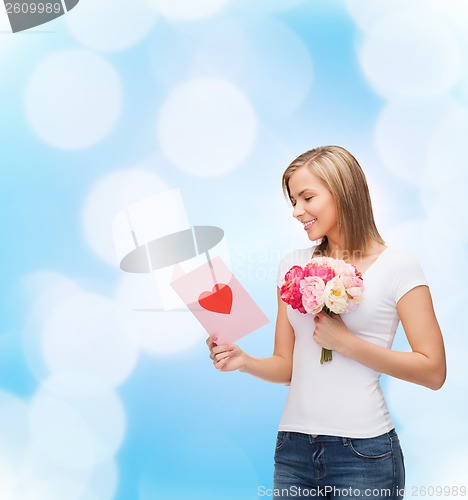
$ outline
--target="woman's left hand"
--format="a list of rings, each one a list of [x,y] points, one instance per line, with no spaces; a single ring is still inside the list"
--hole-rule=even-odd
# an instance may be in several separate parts
[[[343,321],[340,315],[336,315],[330,316],[323,312],[320,312],[314,317],[315,329],[313,336],[314,341],[318,343],[321,347],[338,352],[340,352],[342,348],[346,344],[346,340],[349,339],[352,334]]]

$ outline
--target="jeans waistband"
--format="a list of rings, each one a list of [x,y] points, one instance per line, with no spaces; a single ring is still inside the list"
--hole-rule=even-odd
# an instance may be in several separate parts
[[[278,436],[282,437],[286,439],[297,439],[309,441],[310,443],[325,442],[340,442],[345,443],[352,439],[370,439],[384,435],[388,435],[391,439],[397,437],[397,434],[394,428],[389,431],[378,436],[374,436],[370,438],[356,438],[348,436],[319,435],[302,433],[293,431],[278,431]]]

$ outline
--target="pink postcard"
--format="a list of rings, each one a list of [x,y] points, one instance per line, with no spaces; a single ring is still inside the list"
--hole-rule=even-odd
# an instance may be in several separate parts
[[[216,257],[195,269],[172,281],[171,285],[199,321],[211,336],[218,334],[217,345],[233,343],[240,338],[270,322],[256,303],[232,273],[220,257]]]

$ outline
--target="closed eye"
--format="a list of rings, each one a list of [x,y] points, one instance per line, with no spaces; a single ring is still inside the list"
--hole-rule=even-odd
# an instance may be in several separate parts
[[[308,196],[310,197],[305,197],[304,200],[308,202],[309,201],[313,199],[315,197],[313,196]],[[296,201],[292,199],[290,199],[292,207],[295,207],[296,205]]]

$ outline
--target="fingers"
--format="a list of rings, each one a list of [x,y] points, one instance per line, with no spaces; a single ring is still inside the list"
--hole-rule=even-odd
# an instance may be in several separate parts
[[[219,355],[225,353],[232,353],[233,349],[233,346],[229,345],[222,345],[220,346],[216,346],[211,349],[210,354],[210,359],[214,360],[217,355],[217,360],[222,359],[222,356]]]
[[[210,350],[215,346],[217,345],[216,342],[218,340],[218,336],[216,334],[212,336],[210,336],[206,339],[206,343],[208,347]]]
[[[222,345],[218,345],[216,342],[218,339],[218,337],[215,333],[215,335],[208,337],[205,342],[210,350],[210,358],[213,359],[213,353],[215,354],[226,350],[230,346],[226,344]]]
[[[218,341],[218,336],[216,334],[211,336],[206,339],[206,343],[210,351],[210,358],[213,362],[216,369],[220,370],[224,370],[226,366],[229,359],[237,354],[239,349],[236,344],[228,344],[220,345],[216,344],[217,339]]]
[[[212,353],[210,356],[210,357],[213,361],[213,363],[216,367],[216,364],[223,360],[224,360],[232,355],[232,351],[231,350],[224,351],[217,353]]]
[[[227,365],[227,363],[230,358],[229,356],[228,356],[224,358],[213,364],[217,370],[223,371],[223,369],[225,369]]]
[[[228,365],[228,360],[235,356],[236,356],[238,350],[236,345],[226,345],[224,346],[217,346],[212,349],[210,353],[210,359],[212,359],[214,367],[220,371],[224,371],[229,370]]]

